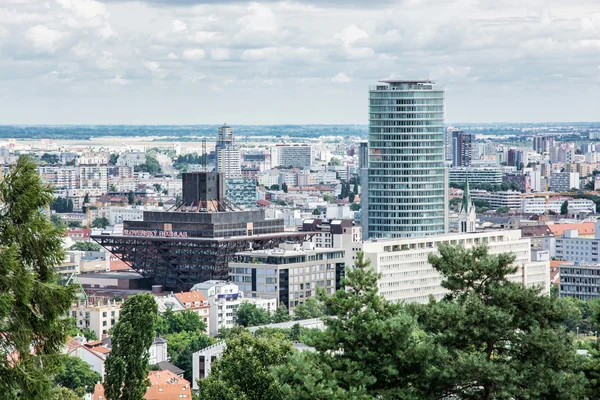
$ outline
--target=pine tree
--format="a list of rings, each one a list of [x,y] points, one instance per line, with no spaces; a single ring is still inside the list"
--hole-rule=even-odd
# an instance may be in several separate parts
[[[54,226],[44,213],[52,201],[52,189],[42,183],[35,163],[28,157],[20,157],[15,166],[0,183],[0,281],[0,359],[0,399],[42,399],[50,397],[51,385],[50,377],[60,368],[59,354],[65,341],[70,322],[64,316],[70,308],[75,298],[74,288],[58,284],[55,269],[65,259],[62,244],[62,228]]]
[[[157,315],[157,306],[156,302],[151,294],[147,293],[129,297],[124,303],[121,309],[119,322],[114,328],[112,339],[112,350],[106,361],[106,374],[104,386],[107,400],[142,400],[149,384],[148,376],[148,362],[149,356],[148,351],[153,342]]]
[[[506,399],[565,399],[580,398],[584,382],[583,376],[574,371],[578,363],[572,338],[562,327],[565,315],[555,301],[549,297],[540,295],[539,289],[512,282],[508,277],[518,271],[514,264],[515,256],[509,253],[490,255],[486,246],[469,249],[441,245],[438,254],[429,255],[429,263],[445,277],[442,286],[450,292],[442,301],[429,303],[421,317],[422,326],[448,354],[448,362],[442,364],[438,381],[430,391],[449,398]]]

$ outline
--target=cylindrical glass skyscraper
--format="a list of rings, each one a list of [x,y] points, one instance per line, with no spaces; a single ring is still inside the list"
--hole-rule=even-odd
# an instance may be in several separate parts
[[[369,238],[410,237],[447,233],[447,178],[444,162],[445,158],[444,88],[437,88],[435,83],[427,80],[421,81],[386,80],[369,89],[369,137],[368,216],[365,227]]]

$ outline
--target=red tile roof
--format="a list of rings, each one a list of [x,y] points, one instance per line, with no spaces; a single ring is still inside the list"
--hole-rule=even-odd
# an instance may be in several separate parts
[[[578,223],[556,224],[551,224],[547,226],[552,232],[556,236],[562,236],[565,231],[570,230],[578,230],[580,236],[589,235],[594,235],[594,222],[584,222],[582,223]]]

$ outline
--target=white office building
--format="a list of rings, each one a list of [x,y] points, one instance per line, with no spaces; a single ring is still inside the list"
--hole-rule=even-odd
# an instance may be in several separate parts
[[[522,205],[521,197],[521,193],[516,191],[506,191],[490,192],[483,190],[471,190],[471,198],[474,200],[481,200],[486,201],[490,204],[491,208],[496,209],[503,206],[508,208],[517,210],[521,209]]]
[[[276,298],[255,298],[245,297],[243,293],[236,284],[224,281],[211,280],[194,285],[190,291],[200,291],[208,301],[210,306],[210,319],[209,326],[211,335],[216,335],[221,328],[231,328],[235,326],[237,310],[242,303],[246,302],[250,302],[270,313],[274,312],[277,306],[277,302]]]
[[[575,199],[568,197],[551,198],[547,200],[542,197],[534,197],[530,198],[524,198],[522,201],[522,211],[525,213],[531,213],[540,215],[544,214],[548,211],[551,211],[557,214],[560,214],[563,203],[567,200],[568,208],[568,213],[592,213],[595,209],[595,204],[592,200],[586,199]]]
[[[344,250],[332,248],[316,248],[313,242],[306,242],[302,244],[281,244],[277,249],[259,250],[237,253],[239,261],[229,263],[230,275],[233,282],[243,289],[247,296],[277,299],[278,304],[284,304],[292,314],[297,305],[302,304],[307,298],[316,296],[319,288],[324,290],[326,294],[330,295],[341,288],[341,279],[344,275]]]
[[[367,236],[371,238],[402,237],[414,237],[447,233],[448,224],[447,203],[447,180],[444,145],[445,132],[444,123],[444,89],[437,87],[433,81],[426,80],[420,81],[387,80],[369,88],[369,130],[368,209],[363,209],[367,214]]]
[[[443,276],[428,263],[428,255],[437,251],[437,247],[443,243],[455,246],[462,245],[467,248],[478,245],[487,245],[490,254],[511,253],[516,257],[515,264],[518,268],[516,273],[510,276],[511,281],[530,286],[540,286],[544,293],[549,293],[550,275],[549,261],[531,261],[531,248],[530,239],[522,238],[520,230],[507,230],[503,231],[490,231],[439,235],[428,237],[393,239],[381,239],[349,244],[346,249],[346,265],[353,265],[357,252],[362,251],[371,262],[371,266],[381,277],[378,282],[380,294],[388,300],[396,302],[405,302],[428,303],[430,295],[439,300],[448,292],[441,285]]]
[[[308,168],[312,165],[312,149],[310,145],[300,144],[278,144],[271,148],[271,159],[272,167],[279,167]]]
[[[580,237],[577,229],[569,230],[565,231],[561,237],[548,238],[545,242],[545,248],[550,250],[550,254],[553,254],[557,260],[565,260],[569,261],[593,264],[600,263],[599,251],[600,237],[600,221],[596,221],[594,228],[594,238],[584,237]],[[554,252],[552,251],[554,247]]]
[[[572,264],[564,264],[559,266],[559,297],[574,297],[583,300],[591,300],[597,298],[600,294],[600,265],[596,264],[590,264],[577,262]]]

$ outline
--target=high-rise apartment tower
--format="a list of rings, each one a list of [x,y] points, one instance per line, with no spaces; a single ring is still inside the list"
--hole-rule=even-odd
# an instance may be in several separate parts
[[[427,80],[419,81],[387,80],[369,88],[370,119],[369,138],[368,209],[368,213],[368,234],[369,238],[390,237],[410,237],[439,234],[447,232],[447,176],[444,164],[444,140],[445,136],[444,123],[444,90],[436,86],[435,82]]]
[[[241,178],[241,157],[239,148],[235,143],[233,129],[225,124],[217,130],[218,132],[216,144],[216,172],[224,173],[225,179],[236,178]]]

